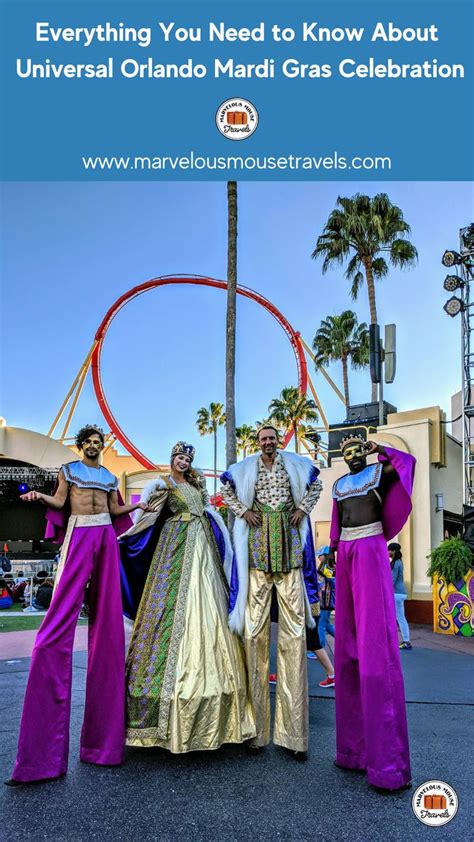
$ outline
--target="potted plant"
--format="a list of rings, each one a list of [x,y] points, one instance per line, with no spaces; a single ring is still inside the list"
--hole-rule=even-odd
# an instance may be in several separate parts
[[[474,636],[474,587],[473,554],[465,542],[460,537],[453,537],[445,540],[429,555],[430,565],[426,574],[432,578],[433,586],[434,631],[439,633],[469,636]]]

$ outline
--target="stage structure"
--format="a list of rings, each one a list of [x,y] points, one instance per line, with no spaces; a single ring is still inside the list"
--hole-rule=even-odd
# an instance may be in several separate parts
[[[442,265],[457,273],[447,275],[444,282],[444,289],[448,292],[459,294],[451,296],[443,307],[449,316],[461,315],[462,345],[463,362],[462,367],[462,406],[464,482],[463,500],[465,505],[470,507],[474,506],[474,223],[459,231],[460,251],[446,250],[442,258]]]
[[[156,470],[158,466],[136,447],[124,431],[112,411],[106,396],[101,374],[101,355],[107,332],[114,318],[130,301],[143,294],[159,287],[170,285],[189,285],[209,287],[226,291],[228,282],[207,277],[188,275],[159,276],[127,291],[114,302],[103,318],[96,333],[92,344],[48,432],[49,437],[53,437],[61,419],[65,418],[61,433],[58,437],[61,442],[66,443],[73,440],[68,438],[68,431],[89,370],[91,368],[93,385],[99,406],[111,432],[107,435],[105,452],[116,440],[142,465],[149,470]],[[308,371],[306,353],[314,363],[313,354],[298,332],[292,327],[284,315],[267,299],[258,292],[238,284],[236,293],[253,301],[270,313],[284,330],[292,347],[296,363],[298,388],[303,395],[309,390],[320,414],[322,425],[310,431],[307,440],[303,439],[303,444],[308,451],[314,450],[314,439],[317,432],[329,431],[329,426],[320,400]],[[345,406],[344,396],[324,369],[319,369],[331,387]],[[288,431],[282,444],[285,448],[292,439],[293,431]],[[319,444],[319,454],[325,458],[325,451]]]

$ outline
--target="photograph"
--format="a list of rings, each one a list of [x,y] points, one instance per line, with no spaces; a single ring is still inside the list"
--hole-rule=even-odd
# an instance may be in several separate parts
[[[318,14],[308,2],[194,4],[85,2],[17,4],[0,0],[6,45],[1,67],[7,95],[0,179],[0,696],[2,700],[1,809],[8,840],[223,840],[425,840],[434,826],[445,840],[470,837],[474,682],[474,415],[474,244],[472,126],[458,117],[472,93],[472,59],[465,49],[473,17],[464,0],[448,3],[363,2],[359,9],[322,3]],[[448,103],[459,127],[456,142],[445,119]],[[458,51],[453,40],[462,12],[467,13]]]

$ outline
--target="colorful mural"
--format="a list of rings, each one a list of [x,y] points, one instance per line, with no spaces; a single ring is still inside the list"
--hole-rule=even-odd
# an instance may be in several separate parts
[[[446,583],[442,577],[436,577],[434,581],[434,597],[433,601],[434,617],[434,630],[439,633],[460,635],[469,637],[474,636],[474,570],[470,570],[465,577],[454,583]]]

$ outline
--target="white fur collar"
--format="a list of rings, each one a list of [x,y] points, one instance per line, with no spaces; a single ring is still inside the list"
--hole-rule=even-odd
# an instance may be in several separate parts
[[[140,499],[140,503],[141,502],[147,503],[153,493],[158,489],[163,489],[167,488],[166,480],[162,477],[158,477],[151,480],[143,487]]]

